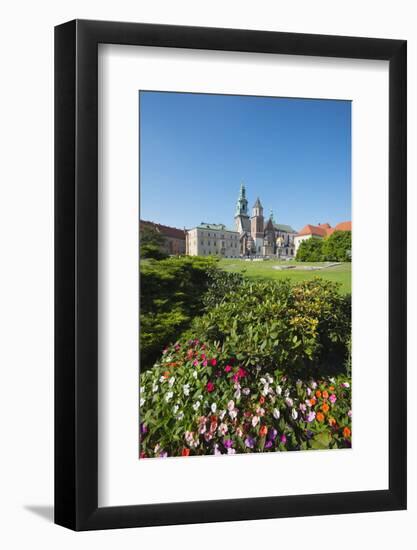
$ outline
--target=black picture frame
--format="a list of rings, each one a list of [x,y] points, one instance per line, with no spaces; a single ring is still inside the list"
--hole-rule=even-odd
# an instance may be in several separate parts
[[[98,21],[74,20],[55,27],[55,523],[76,530],[86,530],[316,515],[395,510],[406,509],[406,174],[406,41],[214,28],[206,28]],[[328,57],[385,60],[389,61],[389,489],[383,490],[190,502],[110,507],[98,507],[98,313],[98,45],[103,43]]]

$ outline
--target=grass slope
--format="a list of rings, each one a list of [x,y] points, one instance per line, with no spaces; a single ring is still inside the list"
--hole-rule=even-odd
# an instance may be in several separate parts
[[[315,277],[321,277],[328,280],[341,283],[341,293],[351,293],[351,263],[343,263],[337,266],[331,267],[316,271],[304,271],[298,268],[281,271],[273,268],[273,266],[282,265],[295,265],[300,267],[310,265],[325,265],[320,263],[304,263],[292,261],[262,261],[258,262],[254,261],[247,261],[236,259],[222,259],[218,266],[227,271],[243,273],[246,277],[254,279],[270,279],[274,280],[285,279],[289,279],[295,281],[301,281],[311,279]]]

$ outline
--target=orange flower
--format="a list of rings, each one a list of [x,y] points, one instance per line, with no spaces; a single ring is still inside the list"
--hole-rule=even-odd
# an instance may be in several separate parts
[[[313,398],[311,399],[310,400],[310,405],[313,406],[316,404],[316,400],[317,399]]]
[[[182,456],[189,456],[190,454],[190,449],[188,448],[183,448],[182,451]]]
[[[263,396],[261,396],[259,400],[260,404],[264,404],[265,402],[265,397]]]
[[[343,430],[343,435],[345,438],[349,438],[351,434],[351,430],[347,427],[346,426]]]
[[[326,412],[324,413],[328,412],[329,408],[329,405],[327,403],[323,403],[321,408],[323,412]]]
[[[336,422],[337,421],[333,418],[329,418],[328,421],[331,426],[335,426]]]
[[[169,371],[165,371],[163,374],[164,378],[169,378],[170,374],[170,373]]]
[[[323,413],[319,412],[318,412],[316,416],[316,418],[318,422],[322,422],[324,421],[324,417]]]
[[[327,399],[329,396],[328,392],[326,390],[324,391],[323,391],[322,395],[323,399]]]
[[[262,438],[262,436],[266,436],[268,430],[266,426],[264,425],[260,427],[259,434]]]
[[[330,391],[334,391],[335,390],[334,386],[330,386],[329,389]]]
[[[320,389],[319,391],[318,389],[315,393],[316,397],[319,398],[322,396]]]

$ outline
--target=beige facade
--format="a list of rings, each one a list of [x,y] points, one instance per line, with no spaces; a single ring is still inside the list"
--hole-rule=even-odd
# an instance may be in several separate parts
[[[186,231],[186,254],[193,256],[219,256],[227,258],[238,258],[240,255],[239,232],[227,229],[223,224],[213,224],[203,223],[192,229]]]

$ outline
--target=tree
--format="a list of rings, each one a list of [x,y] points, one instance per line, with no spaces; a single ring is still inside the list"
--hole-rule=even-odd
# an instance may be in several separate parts
[[[159,260],[168,257],[167,253],[163,249],[165,244],[165,240],[164,236],[152,227],[147,226],[143,226],[140,230],[140,258],[151,258]]]
[[[351,262],[351,257],[352,242],[351,239],[351,231],[336,231],[323,242],[323,259],[328,261]]]
[[[323,247],[324,241],[320,238],[311,237],[313,238],[302,241],[298,249],[296,257],[296,261],[307,262],[318,262],[323,261]]]

